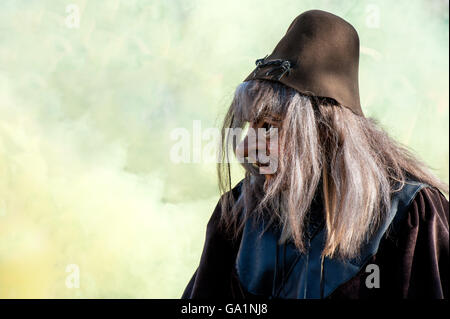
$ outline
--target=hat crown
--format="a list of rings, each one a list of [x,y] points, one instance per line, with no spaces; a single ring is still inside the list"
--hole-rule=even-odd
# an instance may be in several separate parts
[[[352,25],[343,19],[331,13],[319,10],[310,10],[299,15],[291,23],[282,39],[278,43],[270,55],[263,59],[259,59],[260,64],[244,81],[255,79],[264,79],[278,81],[302,93],[316,96],[332,98],[342,105],[352,110],[355,114],[363,115],[360,104],[358,79],[359,57],[359,38],[357,32]],[[289,70],[280,68],[278,74],[274,73],[274,65],[281,65],[283,61],[288,61],[283,65],[289,65]],[[270,66],[272,70],[265,69]],[[278,61],[280,63],[270,63]]]

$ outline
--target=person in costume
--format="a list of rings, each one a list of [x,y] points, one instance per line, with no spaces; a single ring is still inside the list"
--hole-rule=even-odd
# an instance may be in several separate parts
[[[223,161],[218,164],[219,180],[222,195],[207,225],[206,237],[200,262],[181,298],[234,298],[238,299],[279,298],[448,298],[449,242],[449,204],[443,193],[448,194],[448,185],[438,178],[405,147],[395,141],[372,119],[364,116],[360,103],[358,79],[359,37],[353,26],[338,16],[319,10],[311,10],[296,17],[270,55],[256,61],[256,67],[237,88],[232,103],[225,117],[222,131]],[[250,154],[268,152],[277,162],[276,170],[270,173],[257,156],[256,163],[244,162],[245,177],[233,188],[228,161],[230,144],[234,153],[241,158],[251,158]],[[228,128],[245,128],[247,124],[252,129],[277,130],[276,147],[270,140],[258,135],[256,142],[249,140],[249,135],[238,141],[230,137]]]

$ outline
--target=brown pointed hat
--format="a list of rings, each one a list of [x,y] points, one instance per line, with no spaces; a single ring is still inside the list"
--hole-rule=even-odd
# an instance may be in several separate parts
[[[311,10],[303,13],[296,17],[289,27],[286,33],[276,46],[271,54],[261,59],[256,60],[256,68],[243,82],[255,79],[273,80],[280,82],[304,94],[334,99],[341,105],[348,108],[358,115],[364,116],[360,104],[358,77],[359,53],[359,38],[357,32],[352,25],[336,15],[320,10]]]

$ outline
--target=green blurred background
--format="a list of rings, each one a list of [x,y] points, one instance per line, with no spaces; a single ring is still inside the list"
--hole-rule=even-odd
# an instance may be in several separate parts
[[[214,163],[175,164],[170,159],[170,150],[174,143],[169,134],[174,128],[184,127],[192,131],[193,120],[201,120],[202,128],[217,127],[232,98],[235,87],[253,70],[255,60],[269,54],[296,16],[307,9],[323,9],[341,16],[351,22],[359,32],[361,43],[360,80],[362,106],[366,116],[376,117],[391,135],[409,146],[448,183],[449,177],[449,64],[449,25],[448,0],[380,1],[317,1],[178,0],[164,1],[10,1],[0,2],[0,298],[178,298],[198,265],[204,240],[206,224],[219,198]],[[79,287],[68,284],[73,263],[79,271]],[[72,3],[79,11],[79,25],[75,18]]]

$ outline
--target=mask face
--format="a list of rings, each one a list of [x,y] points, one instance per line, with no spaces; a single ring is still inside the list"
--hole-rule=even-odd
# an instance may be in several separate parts
[[[259,120],[250,122],[246,135],[236,148],[236,155],[240,163],[248,162],[259,168],[258,169],[260,174],[266,175],[266,179],[269,178],[276,173],[278,166],[278,155],[279,151],[278,144],[278,136],[280,124],[280,121],[271,117],[264,117]]]

